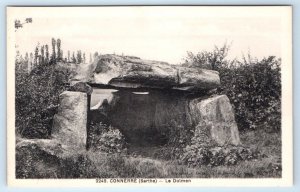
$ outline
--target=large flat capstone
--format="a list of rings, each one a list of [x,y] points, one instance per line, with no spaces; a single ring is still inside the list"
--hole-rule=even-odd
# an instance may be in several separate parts
[[[54,117],[52,133],[53,138],[58,141],[62,144],[68,146],[72,146],[76,148],[80,148],[85,149],[87,134],[87,129],[86,131],[87,123],[87,94],[82,92],[64,91],[60,96],[60,102],[58,112]]]
[[[93,63],[83,65],[78,68],[77,72],[72,81],[77,81],[112,86],[116,88],[148,88],[171,89],[195,92],[217,88],[220,84],[220,79],[217,71],[174,65],[164,62],[148,60],[143,60],[136,57],[114,55],[110,54],[111,55],[102,55],[97,57]]]

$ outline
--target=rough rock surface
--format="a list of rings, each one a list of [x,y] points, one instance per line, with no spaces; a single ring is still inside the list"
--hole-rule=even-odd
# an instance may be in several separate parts
[[[92,83],[106,85],[110,85],[114,87],[131,88],[150,88],[171,89],[175,89],[193,92],[195,92],[214,89],[220,85],[219,75],[217,71],[195,68],[184,67],[176,65],[172,65],[165,62],[154,61],[150,60],[145,60],[135,57],[112,55],[102,55],[97,57],[94,62],[90,64],[87,64],[80,68],[77,74],[72,81],[79,81]]]
[[[205,140],[211,139],[219,145],[226,145],[228,144],[237,145],[241,144],[239,134],[232,107],[228,98],[226,95],[219,95],[204,99],[198,98],[191,101],[189,105],[190,109],[191,117],[194,123],[197,124],[195,130],[195,137],[199,137],[202,143],[201,138]],[[204,139],[208,134],[209,138]]]
[[[85,154],[71,147],[65,145],[61,145],[61,142],[54,139],[19,139],[16,144],[16,178],[22,179],[25,178],[67,178],[78,178],[82,177],[93,176],[93,171],[95,168]]]
[[[58,112],[54,117],[52,132],[52,137],[61,143],[62,145],[73,146],[73,147],[85,149],[87,133],[86,127],[87,123],[87,93],[78,92],[64,91],[60,96],[60,102]]]

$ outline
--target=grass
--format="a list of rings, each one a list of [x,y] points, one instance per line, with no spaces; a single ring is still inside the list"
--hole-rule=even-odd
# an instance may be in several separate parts
[[[152,151],[155,153],[147,152],[136,155],[130,155],[110,154],[98,152],[86,151],[82,151],[67,158],[60,159],[49,162],[49,158],[41,159],[37,156],[35,152],[27,157],[34,163],[27,166],[21,163],[21,167],[26,171],[19,174],[21,179],[25,173],[31,178],[116,178],[177,178],[281,178],[281,135],[278,133],[267,133],[263,131],[251,131],[249,132],[244,132],[240,134],[241,140],[245,146],[257,149],[267,157],[255,160],[240,162],[236,165],[232,166],[220,166],[212,167],[208,166],[190,167],[182,164],[178,161],[174,160],[164,160],[160,158],[150,157],[157,152],[157,148]],[[32,166],[35,169],[32,171]]]
[[[111,155],[100,153],[87,152],[87,156],[95,166],[96,168],[97,177],[135,177],[154,178],[152,177],[161,178],[174,178],[178,177],[185,178],[268,178],[281,177],[281,137],[280,133],[267,133],[263,131],[251,131],[249,132],[245,132],[240,135],[244,145],[253,148],[258,149],[261,153],[265,154],[265,158],[254,160],[241,162],[234,166],[219,166],[215,167],[205,166],[196,167],[192,168],[185,165],[180,164],[180,162],[176,161],[149,158],[144,156],[125,156],[114,154]],[[144,154],[149,155],[149,152]]]

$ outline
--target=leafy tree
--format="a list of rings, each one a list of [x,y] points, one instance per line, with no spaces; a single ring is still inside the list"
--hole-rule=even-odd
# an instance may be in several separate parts
[[[68,49],[68,54],[67,61],[70,62],[70,51]]]
[[[29,57],[28,52],[26,52],[24,60],[24,62],[26,70],[27,71],[29,72]]]
[[[94,55],[94,60],[97,56],[98,58],[99,53],[98,55],[98,52],[95,52]]]
[[[25,54],[25,59],[24,57],[25,61],[25,64],[28,65],[29,60],[29,56],[27,51]]]
[[[82,54],[81,50],[78,50],[77,53],[77,63],[82,63]]]
[[[72,62],[75,63],[76,63],[75,53],[73,52],[72,58]]]
[[[49,48],[47,44],[45,46],[45,62],[48,63],[49,61]]]
[[[25,64],[26,66],[25,61],[19,51],[17,51],[15,62],[16,63],[15,67],[16,65],[16,71],[21,71],[19,72],[24,73],[26,68],[25,66]]]
[[[61,54],[61,40],[59,39],[57,39],[57,59],[60,60],[63,58]]]
[[[44,63],[45,63],[44,49],[44,45],[42,46],[41,47],[41,62]]]
[[[38,64],[41,64],[42,63],[42,59],[41,55],[38,55]]]
[[[25,54],[25,62],[28,62],[29,60],[29,56],[27,51]]]
[[[86,63],[86,57],[84,52],[83,55],[83,63]]]
[[[32,70],[34,62],[33,55],[32,51],[30,54],[30,72]]]
[[[90,52],[90,58],[89,62],[92,63],[92,54]]]
[[[39,49],[38,44],[35,49],[34,58],[34,66],[35,68],[38,64],[38,63]]]
[[[56,41],[53,37],[52,39],[52,59],[51,57],[52,62],[55,62],[56,60],[56,50],[55,52]]]

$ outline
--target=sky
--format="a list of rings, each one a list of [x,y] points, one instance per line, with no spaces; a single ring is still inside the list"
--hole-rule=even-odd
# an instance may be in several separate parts
[[[188,51],[196,53],[204,50],[211,51],[215,46],[221,46],[226,42],[231,44],[228,59],[240,58],[248,53],[259,59],[272,55],[281,57],[285,37],[291,32],[286,28],[287,16],[290,12],[288,7],[201,7],[194,6],[184,7],[149,7],[75,7],[71,8],[61,7],[10,8],[7,13],[9,17],[23,21],[28,17],[32,18],[32,23],[26,24],[21,28],[14,32],[17,48],[21,53],[32,52],[38,43],[51,45],[51,38],[60,38],[62,42],[62,47],[65,57],[68,50],[73,51],[81,50],[87,54],[97,52],[104,54],[112,53],[136,56],[146,59],[164,61],[175,64],[182,62]]]

